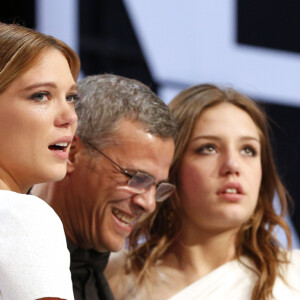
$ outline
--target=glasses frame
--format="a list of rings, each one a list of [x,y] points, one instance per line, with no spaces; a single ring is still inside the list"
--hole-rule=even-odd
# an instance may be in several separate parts
[[[119,168],[122,173],[131,179],[134,175],[130,174],[128,171],[123,168],[109,157],[104,153],[92,144],[88,142],[85,142],[95,150],[101,154],[110,161],[116,166]]]
[[[87,146],[88,145],[99,153],[101,154],[112,163],[116,166],[117,166],[120,171],[126,176],[131,179],[139,173],[145,175],[146,175],[151,178],[153,178],[153,182],[149,187],[152,185],[156,185],[156,192],[161,184],[167,184],[171,188],[172,186],[173,190],[171,190],[166,198],[162,200],[157,200],[155,197],[156,202],[162,202],[166,200],[174,191],[176,188],[176,186],[168,182],[163,181],[158,183],[156,182],[154,177],[151,175],[143,172],[137,171],[136,172],[134,175],[130,174],[127,170],[123,168],[117,163],[108,156],[107,155],[92,144],[90,142],[86,142]]]

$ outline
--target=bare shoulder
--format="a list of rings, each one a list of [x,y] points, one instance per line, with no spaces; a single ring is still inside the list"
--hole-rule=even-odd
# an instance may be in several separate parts
[[[125,275],[125,267],[127,251],[126,250],[122,250],[122,251],[111,253],[108,264],[104,272],[105,275],[108,280],[118,277],[126,276]]]
[[[132,295],[130,299],[135,299],[132,298],[134,294],[133,290],[135,290],[135,285],[134,283],[136,278],[135,274],[126,272],[126,268],[125,267],[127,251],[123,250],[116,253],[111,253],[109,261],[104,273],[108,281],[112,291],[116,300],[128,299],[128,295]]]
[[[144,299],[151,300],[161,299],[163,300],[167,299],[186,286],[185,275],[183,274],[170,263],[169,260],[159,263],[148,270],[146,278],[140,284],[139,279],[139,272],[127,272],[125,267],[127,252],[124,250],[120,252],[111,254],[108,265],[105,271],[105,275],[109,283],[116,300],[127,300],[125,299],[136,300]]]

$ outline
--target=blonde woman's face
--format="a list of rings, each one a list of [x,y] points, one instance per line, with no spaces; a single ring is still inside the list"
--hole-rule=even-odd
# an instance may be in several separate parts
[[[178,189],[185,214],[184,225],[198,229],[217,231],[231,229],[237,229],[250,218],[255,208],[258,198],[262,175],[261,158],[261,146],[258,128],[247,113],[241,109],[231,104],[224,103],[205,110],[196,123],[186,152],[183,159],[179,174],[180,185]]]
[[[35,183],[62,179],[65,175],[67,159],[71,141],[75,132],[77,121],[73,102],[76,97],[77,89],[68,64],[64,56],[56,50],[52,49],[43,51],[37,59],[35,64],[27,71],[12,82],[0,96],[0,173],[8,186],[17,191],[23,191]]]

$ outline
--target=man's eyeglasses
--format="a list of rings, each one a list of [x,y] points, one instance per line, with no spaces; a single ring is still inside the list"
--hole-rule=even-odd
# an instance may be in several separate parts
[[[133,175],[119,165],[104,153],[89,142],[86,142],[88,145],[101,154],[119,168],[119,169],[123,174],[129,178],[130,178],[127,184],[128,186],[134,188],[132,189],[142,190],[147,189],[153,185],[156,185],[156,191],[155,198],[156,202],[162,202],[168,198],[174,191],[176,187],[172,184],[167,182],[162,182],[156,183],[155,178],[152,176],[148,174],[138,171],[134,174]]]

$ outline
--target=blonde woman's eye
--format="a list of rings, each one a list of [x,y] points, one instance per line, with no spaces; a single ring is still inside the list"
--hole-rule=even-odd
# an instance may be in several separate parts
[[[37,92],[39,93],[34,93],[30,98],[39,102],[43,102],[49,99],[49,93],[47,92]]]
[[[74,102],[78,100],[79,100],[79,96],[76,94],[71,94],[66,97],[67,102]]]

